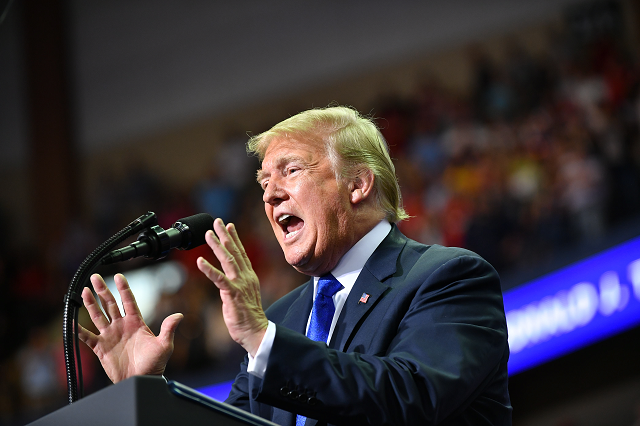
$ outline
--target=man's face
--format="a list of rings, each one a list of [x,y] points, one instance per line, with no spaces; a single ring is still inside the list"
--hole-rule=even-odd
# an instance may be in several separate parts
[[[264,192],[265,211],[275,234],[284,252],[287,262],[300,272],[310,275],[319,276],[330,271],[353,244],[349,224],[352,217],[348,187],[344,182],[337,181],[322,142],[299,139],[279,138],[271,142],[266,152],[258,178]]]

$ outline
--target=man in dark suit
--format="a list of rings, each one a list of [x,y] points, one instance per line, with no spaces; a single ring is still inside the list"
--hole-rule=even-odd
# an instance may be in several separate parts
[[[350,108],[334,107],[303,112],[250,139],[249,147],[263,162],[257,178],[264,191],[265,211],[286,258],[295,269],[312,277],[310,281],[275,303],[265,314],[261,308],[259,283],[233,226],[217,219],[205,239],[221,263],[222,272],[200,257],[197,267],[220,288],[225,322],[232,338],[248,351],[227,402],[282,424],[499,425],[511,425],[511,409],[507,387],[508,335],[497,272],[479,256],[466,250],[423,245],[406,238],[394,224],[408,217],[401,206],[400,192],[386,145],[375,125]],[[113,382],[138,374],[161,374],[173,348],[173,333],[182,317],[178,313],[166,318],[157,339],[144,324],[123,276],[115,277],[127,314],[121,319],[100,276],[91,279],[112,321],[103,318],[89,290],[82,295],[100,336],[81,329],[80,337],[95,351]]]

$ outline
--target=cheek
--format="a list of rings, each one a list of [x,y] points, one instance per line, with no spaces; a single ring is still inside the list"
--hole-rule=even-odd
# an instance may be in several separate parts
[[[270,205],[266,204],[265,207],[265,213],[268,221],[271,226],[274,230],[275,232],[276,227],[279,228],[279,227],[272,218],[273,218],[273,209]]]

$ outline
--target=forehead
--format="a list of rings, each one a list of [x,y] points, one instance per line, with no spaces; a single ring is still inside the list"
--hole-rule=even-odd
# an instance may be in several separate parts
[[[262,169],[265,170],[271,167],[278,167],[287,162],[294,160],[304,161],[309,163],[319,161],[326,156],[324,142],[302,137],[294,138],[286,137],[288,138],[275,138],[269,145],[266,150],[262,163]]]

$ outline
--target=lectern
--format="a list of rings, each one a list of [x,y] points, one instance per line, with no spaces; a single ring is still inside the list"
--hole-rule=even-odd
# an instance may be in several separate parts
[[[212,399],[182,384],[166,380],[158,376],[135,376],[90,395],[41,418],[29,425],[38,426],[72,426],[77,425],[108,426],[175,426],[179,425],[202,426],[238,426],[242,425],[277,426],[271,422],[224,403]]]

